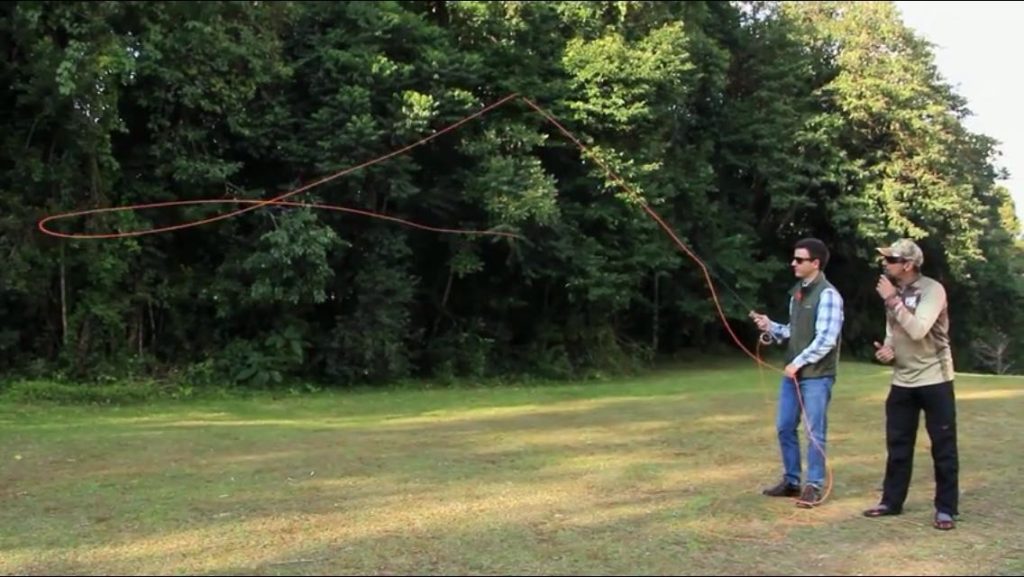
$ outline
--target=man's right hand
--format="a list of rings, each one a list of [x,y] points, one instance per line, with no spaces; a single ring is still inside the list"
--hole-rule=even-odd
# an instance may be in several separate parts
[[[876,349],[875,358],[883,363],[889,364],[895,357],[894,351],[891,346],[883,345],[876,341],[875,340],[874,345]]]
[[[771,322],[767,315],[759,314],[751,310],[748,316],[755,322],[755,323],[760,331],[765,332],[769,332],[771,327]]]

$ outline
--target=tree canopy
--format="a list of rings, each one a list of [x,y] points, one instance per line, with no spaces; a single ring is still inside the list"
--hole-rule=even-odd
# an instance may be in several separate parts
[[[731,322],[754,340],[746,312],[753,306],[784,319],[792,244],[803,236],[822,238],[834,255],[826,273],[847,300],[844,354],[868,357],[884,326],[876,292],[876,248],[904,236],[918,240],[926,254],[925,272],[948,286],[958,368],[1000,372],[1020,368],[1024,353],[1024,248],[1010,193],[999,185],[998,142],[964,127],[970,108],[937,71],[931,46],[903,23],[891,2],[657,2],[18,2],[1,4],[3,132],[0,142],[0,374],[62,375],[78,380],[144,374],[257,386],[291,379],[339,384],[385,382],[403,378],[531,374],[562,378],[627,369],[663,356],[694,354],[730,345],[701,272],[637,205],[638,194],[709,264]],[[269,205],[204,227],[114,240],[61,240],[38,232],[37,221],[59,212],[180,200],[269,198],[407,146],[515,92],[546,108],[631,186],[626,191],[542,116],[520,102],[502,106],[414,149],[325,183],[290,200],[347,206],[441,227],[515,232],[521,239],[439,234],[348,213]],[[106,213],[54,223],[65,232],[139,231],[208,217],[240,207],[226,204]]]

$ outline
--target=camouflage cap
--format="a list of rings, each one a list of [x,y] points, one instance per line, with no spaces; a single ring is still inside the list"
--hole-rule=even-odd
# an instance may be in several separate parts
[[[917,244],[909,239],[901,239],[894,242],[890,247],[877,248],[878,252],[884,256],[900,258],[907,262],[913,263],[916,267],[920,268],[923,263],[924,257],[923,253]]]

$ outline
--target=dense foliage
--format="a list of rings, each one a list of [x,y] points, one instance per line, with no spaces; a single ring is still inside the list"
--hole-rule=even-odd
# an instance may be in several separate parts
[[[333,384],[526,373],[560,378],[627,369],[663,356],[698,354],[732,345],[715,313],[702,274],[623,190],[543,117],[517,100],[409,152],[313,188],[295,198],[375,211],[435,226],[514,231],[522,240],[438,234],[352,214],[273,206],[197,228],[117,240],[60,240],[38,232],[38,219],[61,211],[202,198],[268,198],[408,145],[514,92],[548,109],[623,177],[711,267],[731,321],[751,343],[755,335],[744,315],[753,306],[782,317],[792,243],[805,236],[822,237],[835,253],[826,272],[848,301],[843,355],[867,357],[883,329],[874,248],[906,235],[918,239],[928,255],[924,272],[946,283],[951,295],[955,352],[961,369],[1013,371],[1024,361],[1024,251],[1010,195],[997,185],[996,142],[964,128],[968,106],[938,74],[930,48],[888,3],[654,2],[365,2],[11,2],[0,5],[2,132],[0,164],[0,374],[80,380],[135,375],[167,376],[197,383],[227,381],[255,386],[290,380]],[[65,231],[128,231],[174,224],[232,210],[236,205],[200,205],[82,217],[53,225]]]

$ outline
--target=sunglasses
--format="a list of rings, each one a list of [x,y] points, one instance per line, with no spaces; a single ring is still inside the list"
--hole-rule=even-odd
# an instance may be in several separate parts
[[[795,256],[793,257],[792,258],[792,262],[796,262],[798,264],[802,264],[809,261],[815,260],[814,258],[806,257],[799,257]]]
[[[893,264],[906,262],[904,258],[900,257],[892,256],[884,256],[884,261],[889,264]]]

